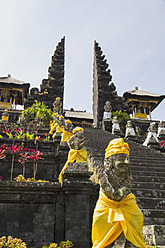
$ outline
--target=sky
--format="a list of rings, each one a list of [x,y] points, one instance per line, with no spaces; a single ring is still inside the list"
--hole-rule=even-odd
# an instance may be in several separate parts
[[[165,0],[57,0],[0,0],[0,77],[10,74],[15,78],[30,83],[31,87],[39,87],[43,79],[48,77],[48,68],[51,62],[51,58],[59,41],[65,35],[65,72],[64,109],[86,110],[88,112],[92,112],[92,92],[94,45],[94,39],[98,42],[108,62],[111,71],[112,79],[117,89],[118,95],[122,96],[125,91],[133,90],[136,86],[145,91],[165,95]],[[157,120],[165,120],[165,99],[152,113],[152,119]]]

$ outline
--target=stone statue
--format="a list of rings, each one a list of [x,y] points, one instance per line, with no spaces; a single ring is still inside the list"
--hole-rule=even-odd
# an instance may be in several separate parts
[[[83,128],[78,127],[74,129],[73,132],[74,135],[69,139],[68,144],[69,148],[71,149],[78,150],[82,148],[83,148],[83,147],[85,144],[86,143],[85,138],[83,134],[84,131]]]
[[[165,139],[165,122],[164,121],[160,121],[158,127],[158,132],[157,137],[160,139]]]
[[[121,133],[120,128],[118,121],[117,116],[115,116],[112,121],[113,124],[112,129],[112,133],[115,134],[120,134]]]
[[[65,124],[63,128],[63,131],[61,135],[61,144],[66,145],[67,145],[67,143],[73,134],[72,131],[73,130],[72,123],[70,120],[65,120]]]
[[[99,177],[100,191],[99,198],[96,204],[93,216],[92,235],[92,240],[93,244],[92,248],[97,247],[115,248],[119,247],[122,248],[145,247],[144,239],[142,235],[143,221],[143,215],[136,202],[135,196],[131,192],[131,175],[130,171],[129,148],[128,144],[121,138],[111,140],[106,150],[104,164],[99,172],[98,179]]]
[[[65,118],[61,115],[55,115],[54,118],[56,123],[55,124],[56,130],[52,137],[54,140],[55,136],[61,136],[62,131],[63,133],[64,122],[65,124],[64,119]]]
[[[143,146],[147,146],[151,143],[159,143],[157,136],[157,134],[156,123],[154,122],[152,122],[149,127],[148,130],[147,138],[146,139],[143,144]]]
[[[125,138],[127,138],[129,136],[135,136],[135,134],[136,136],[135,131],[132,125],[132,123],[129,119],[129,121],[127,121],[126,129]]]
[[[70,150],[68,154],[68,158],[67,161],[64,166],[59,176],[59,182],[63,183],[62,182],[63,178],[63,174],[66,169],[67,171],[67,168],[70,163],[72,164],[76,161],[75,165],[76,164],[78,164],[78,165],[83,163],[83,164],[87,165],[87,153],[84,149],[83,147],[85,144],[86,143],[84,135],[83,136],[84,129],[80,127],[77,127],[73,129],[73,134],[69,140],[68,143],[68,147],[69,145]],[[72,166],[74,166],[73,164]]]
[[[9,115],[8,111],[9,110],[5,109],[2,115],[2,118],[0,122],[3,123],[8,123]]]
[[[108,101],[107,100],[104,106],[104,112],[103,119],[107,119],[106,120],[108,119],[111,120],[112,112],[111,114],[112,110],[111,103]]]
[[[61,98],[59,97],[57,97],[53,104],[53,111],[56,113],[61,114],[62,112],[62,105]]]

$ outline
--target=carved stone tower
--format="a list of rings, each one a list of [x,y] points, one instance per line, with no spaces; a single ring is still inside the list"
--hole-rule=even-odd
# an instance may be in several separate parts
[[[105,55],[101,55],[103,54],[100,47],[98,42],[94,41],[94,54],[93,75],[93,114],[94,122],[96,127],[99,127],[99,124],[103,117],[104,107],[106,101],[110,101],[112,107],[112,111],[114,111],[118,110],[127,111],[128,109],[127,105],[124,98],[117,95],[116,87],[112,81],[112,77],[110,73],[111,72],[108,68],[109,66],[106,59],[105,60]]]
[[[40,86],[40,91],[36,88],[32,88],[30,92],[30,95],[27,100],[25,104],[25,109],[33,104],[34,100],[39,100],[37,101],[44,102],[49,108],[53,109],[53,103],[56,98],[56,97],[60,97],[63,104],[64,86],[64,68],[65,48],[65,37],[63,37],[56,47],[56,49],[53,56],[52,57],[51,65],[48,70],[48,79],[44,79],[42,80],[42,84]]]

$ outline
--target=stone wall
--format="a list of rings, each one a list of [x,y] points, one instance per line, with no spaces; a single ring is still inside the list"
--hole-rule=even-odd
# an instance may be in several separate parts
[[[70,240],[73,242],[74,246],[78,248],[91,247],[90,234],[92,219],[92,214],[97,197],[98,189],[90,182],[85,183],[79,182],[72,182],[72,184],[65,182],[61,188],[61,183],[32,183],[10,182],[0,182],[0,217],[1,221],[0,228],[0,236],[12,235],[14,237],[18,237],[24,240],[28,245],[28,247],[33,246],[40,248],[44,245],[54,242],[59,242],[63,240]]]

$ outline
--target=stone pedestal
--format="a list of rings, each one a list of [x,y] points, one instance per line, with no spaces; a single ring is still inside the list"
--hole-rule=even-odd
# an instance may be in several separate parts
[[[104,119],[102,121],[102,127],[103,131],[107,131],[112,132],[112,120]]]
[[[150,141],[149,142],[147,146],[154,149],[159,150],[161,149],[160,144],[158,142]]]
[[[84,248],[88,248],[92,247],[91,239],[91,233],[88,231],[91,230],[92,224],[93,209],[94,209],[97,198],[98,188],[95,184],[88,180],[92,173],[88,171],[88,164],[83,162],[76,163],[71,164],[71,162],[68,167],[63,176],[64,180],[63,185],[63,189],[65,192],[65,206],[66,210],[65,227],[66,225],[65,232],[65,239],[68,239],[72,241],[75,247]]]
[[[146,243],[146,244],[151,245],[157,245],[157,247],[163,247],[161,248],[165,247],[165,226],[163,225],[148,225],[143,227],[143,233]]]

